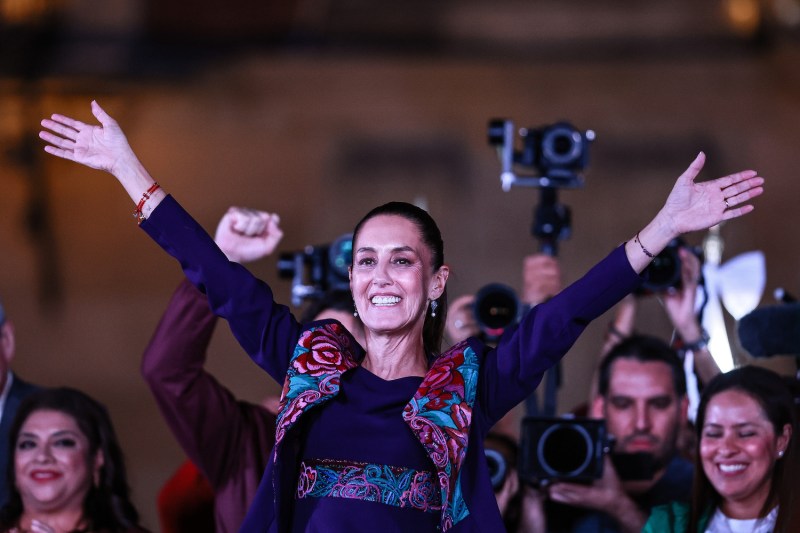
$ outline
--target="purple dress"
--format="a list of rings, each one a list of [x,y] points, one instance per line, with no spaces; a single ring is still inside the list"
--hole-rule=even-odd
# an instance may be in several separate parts
[[[229,262],[205,231],[170,197],[165,198],[141,227],[181,264],[186,276],[207,295],[212,311],[227,319],[235,336],[250,357],[284,387],[277,423],[275,447],[241,532],[289,532],[295,526],[304,531],[462,531],[489,532],[504,530],[489,477],[482,443],[488,430],[508,411],[531,394],[546,371],[566,353],[587,325],[639,285],[641,279],[632,269],[621,245],[584,276],[552,299],[531,309],[517,327],[509,328],[493,349],[472,337],[432,359],[426,377],[415,383],[412,378],[380,383],[394,399],[394,387],[405,387],[406,401],[387,399],[394,407],[379,402],[374,413],[363,403],[376,379],[358,367],[365,352],[337,321],[323,321],[304,326],[296,321],[288,308],[274,302],[270,288],[238,264]],[[356,420],[370,430],[353,429]],[[381,485],[379,495],[372,485]]]
[[[332,489],[344,492],[345,498],[325,497],[303,497],[295,500],[292,521],[293,531],[324,531],[335,523],[343,530],[355,531],[365,528],[364,517],[368,516],[373,508],[392,516],[373,526],[385,532],[434,531],[439,522],[438,510],[424,511],[408,506],[387,505],[386,501],[397,502],[408,488],[404,483],[404,475],[408,470],[432,472],[436,469],[402,418],[403,409],[422,381],[422,377],[408,377],[387,381],[359,366],[342,375],[340,393],[323,408],[309,413],[304,426],[306,434],[300,450],[301,464],[311,465],[323,458],[323,468],[314,468],[330,477],[322,491],[329,493]],[[371,475],[363,468],[341,468],[359,464],[390,465],[399,473],[395,476]],[[304,468],[300,467],[301,479],[298,485],[310,486],[302,480]],[[322,483],[316,479],[315,488],[319,494]],[[334,468],[324,468],[325,462],[333,463]]]

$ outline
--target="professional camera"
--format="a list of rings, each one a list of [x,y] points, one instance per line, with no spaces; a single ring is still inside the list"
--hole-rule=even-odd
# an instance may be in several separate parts
[[[682,283],[681,268],[682,264],[679,252],[680,248],[686,248],[696,255],[702,261],[702,252],[697,248],[689,246],[684,240],[677,238],[671,241],[664,250],[655,257],[642,274],[644,280],[635,293],[639,295],[647,295],[662,292],[671,289],[681,289]]]
[[[482,337],[490,343],[498,340],[506,328],[518,323],[525,309],[512,288],[506,285],[498,283],[491,283],[483,287],[477,292],[473,306],[473,310],[476,322],[481,330]]]
[[[592,130],[580,131],[570,123],[563,121],[536,128],[523,128],[518,132],[522,140],[522,150],[515,150],[514,125],[512,121],[503,119],[493,119],[489,121],[488,132],[489,143],[497,147],[502,164],[501,182],[504,190],[508,191],[512,185],[547,187],[566,187],[573,188],[582,186],[582,178],[580,173],[588,163],[589,143],[595,139],[595,134]],[[514,165],[536,169],[539,175],[519,175],[514,172]]]
[[[604,419],[554,417],[525,417],[522,424],[519,465],[519,477],[528,484],[536,485],[553,481],[564,481],[587,484],[603,476],[603,457],[608,453],[618,478],[624,481],[651,480],[659,467],[653,454],[644,452],[622,453],[614,451],[614,438],[607,433]]]
[[[611,444],[608,437],[604,420],[583,418],[545,417],[525,417],[522,422],[519,469],[520,478],[533,485],[553,480],[562,480],[574,482],[590,482],[603,476],[603,456],[610,451]]]
[[[352,234],[344,234],[328,245],[306,246],[302,251],[281,254],[278,260],[278,272],[280,277],[284,279],[292,279],[292,304],[299,307],[305,299],[320,298],[326,291],[333,290],[349,291],[349,275],[348,268],[352,263]]]

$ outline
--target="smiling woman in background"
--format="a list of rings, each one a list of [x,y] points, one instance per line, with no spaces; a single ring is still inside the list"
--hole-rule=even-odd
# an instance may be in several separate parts
[[[792,511],[792,500],[797,483],[791,479],[795,445],[792,441],[797,425],[793,395],[784,379],[770,370],[753,366],[746,366],[718,376],[709,383],[703,393],[696,420],[699,446],[691,507],[677,503],[654,509],[643,531],[648,532],[699,533],[745,532],[760,533],[789,531],[787,522]]]
[[[14,466],[9,475],[9,501],[0,514],[0,531],[16,533],[63,533],[72,532],[95,533],[118,533],[144,531],[138,526],[138,513],[129,500],[129,491],[121,451],[105,407],[82,392],[67,388],[43,390],[28,397],[21,405],[14,420],[10,435]]]

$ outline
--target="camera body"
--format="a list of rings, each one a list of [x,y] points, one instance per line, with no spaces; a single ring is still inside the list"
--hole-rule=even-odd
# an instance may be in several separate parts
[[[519,473],[522,480],[532,485],[557,480],[575,482],[590,482],[601,477],[603,473],[603,456],[610,451],[611,445],[603,419],[552,417],[525,417],[522,422],[519,464]]]
[[[702,250],[689,246],[682,238],[675,238],[653,260],[642,273],[643,281],[641,285],[636,291],[636,295],[649,295],[672,289],[680,289],[682,285],[681,272],[682,263],[679,252],[681,248],[688,249],[698,257],[703,262]]]
[[[502,165],[501,179],[503,190],[508,191],[512,185],[541,187],[574,188],[582,186],[581,172],[588,165],[589,145],[596,138],[593,130],[581,131],[569,122],[563,121],[535,128],[523,128],[518,132],[521,139],[521,149],[517,150],[515,146],[514,125],[512,121],[504,119],[491,119],[488,128],[488,139],[490,144],[497,147]],[[514,170],[514,166],[532,168],[538,171],[536,175],[517,174]]]
[[[521,480],[532,485],[539,485],[557,481],[588,484],[603,476],[604,466],[604,456],[608,453],[618,478],[624,481],[634,481],[651,480],[659,468],[654,456],[648,452],[622,453],[614,452],[614,437],[608,434],[604,419],[569,417],[525,417],[522,422],[522,426],[518,469]]]
[[[332,290],[349,291],[349,273],[348,269],[352,263],[352,234],[344,234],[329,244],[309,246],[300,251],[281,254],[278,260],[278,273],[280,278],[292,280],[292,304],[299,307],[304,300],[319,298],[327,291]]]

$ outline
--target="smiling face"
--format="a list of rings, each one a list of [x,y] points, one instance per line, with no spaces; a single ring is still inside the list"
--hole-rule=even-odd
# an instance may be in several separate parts
[[[446,265],[434,272],[430,250],[423,240],[418,227],[408,219],[395,215],[378,215],[366,221],[358,232],[354,246],[351,274],[351,287],[357,310],[367,332],[380,335],[414,332],[420,336],[430,300],[438,298],[443,292],[448,273]]]
[[[785,451],[792,432],[788,423],[777,436],[775,429],[756,400],[740,390],[731,389],[717,394],[708,402],[700,440],[700,456],[705,474],[723,500],[722,509],[726,514],[740,518],[753,518],[757,516],[736,516],[737,512],[727,512],[729,508],[760,510],[769,494],[773,469],[779,453]]]
[[[79,428],[74,418],[60,411],[48,410],[39,410],[31,413],[22,426],[16,443],[14,459],[16,484],[26,511],[56,511],[64,509],[81,509],[86,495],[91,487],[94,471],[99,469],[102,463],[99,452],[91,467],[89,459],[90,452],[88,439]]]

